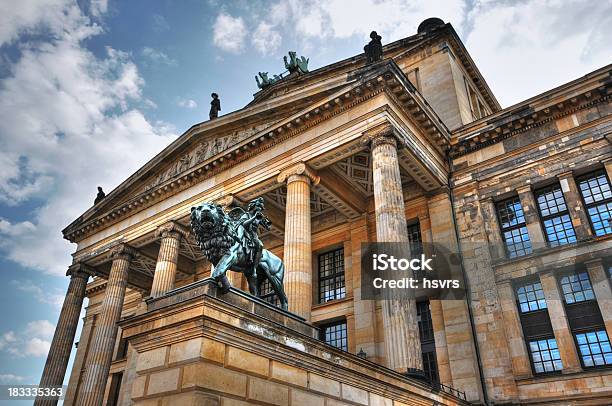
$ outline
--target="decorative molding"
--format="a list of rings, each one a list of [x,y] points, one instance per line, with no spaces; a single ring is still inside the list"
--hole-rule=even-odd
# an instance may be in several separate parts
[[[510,112],[490,119],[484,118],[483,128],[475,129],[471,132],[468,131],[458,136],[460,140],[452,147],[451,157],[456,158],[500,142],[514,136],[542,126],[585,109],[610,101],[612,94],[607,93],[612,84],[608,84],[600,88],[588,90],[577,96],[573,96],[554,105],[535,110],[530,105],[517,107],[513,114]],[[601,97],[594,97],[594,92],[599,92]],[[582,104],[578,104],[580,98],[584,100]]]

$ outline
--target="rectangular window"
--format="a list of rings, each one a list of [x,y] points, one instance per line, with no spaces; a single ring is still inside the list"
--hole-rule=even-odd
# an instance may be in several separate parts
[[[417,310],[417,314],[419,333],[422,354],[423,370],[425,374],[431,382],[439,382],[436,353],[435,348],[434,332],[429,301],[416,302]]]
[[[272,286],[272,285],[268,279],[264,279],[259,288],[260,292],[260,298],[269,303],[275,306],[280,306],[280,302]]]
[[[534,192],[540,213],[542,223],[546,233],[547,239],[551,247],[577,242],[576,235],[560,185],[557,184]]]
[[[326,343],[341,350],[348,351],[347,330],[347,325],[345,320],[341,321],[320,325],[320,339]]]
[[[529,342],[529,348],[534,370],[536,374],[547,373],[558,371],[561,371],[563,368],[558,347],[555,338],[547,338],[549,339],[534,340]]]
[[[534,374],[544,374],[559,371],[563,368],[549,315],[547,309],[547,304],[541,284],[539,280],[533,280],[521,281],[514,286],[521,325],[525,342],[529,351],[532,368]]]
[[[591,222],[594,233],[598,236],[606,235],[612,233],[612,225],[609,223],[612,216],[612,193],[609,181],[605,172],[599,171],[580,178],[578,180],[578,185]]]
[[[344,249],[342,248],[336,250],[318,255],[319,281],[319,303],[325,303],[332,300],[342,299],[346,296],[344,262]]]
[[[421,255],[423,251],[422,243],[422,239],[420,227],[420,223],[418,222],[413,224],[408,225],[408,238],[410,245],[411,253],[412,257],[417,257]]]
[[[513,258],[529,254],[533,251],[531,245],[523,211],[520,201],[518,197],[514,197],[500,202],[499,201],[496,205],[499,222],[501,229],[502,237],[505,243],[506,250],[508,257]]]
[[[575,334],[576,339],[579,349],[583,366],[586,368],[612,365],[612,350],[610,342],[605,330],[598,330],[580,333]]]
[[[548,308],[547,306],[542,287],[540,282],[536,282],[534,283],[528,283],[517,287],[516,291],[519,308],[522,313],[539,310]]]
[[[571,304],[595,299],[595,296],[593,292],[589,276],[587,271],[578,271],[561,277],[560,283],[566,304]]]
[[[119,372],[111,375],[111,385],[109,391],[107,406],[115,406],[119,404],[118,399],[119,401],[119,396],[121,388],[121,383],[123,375],[123,372]]]

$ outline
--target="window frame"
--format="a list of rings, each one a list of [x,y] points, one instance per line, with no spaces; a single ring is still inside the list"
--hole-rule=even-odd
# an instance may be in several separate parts
[[[562,189],[559,183],[556,183],[540,188],[534,191],[534,199],[537,207],[541,225],[542,227],[549,247],[558,247],[575,243],[578,241],[575,229],[573,225],[571,215],[569,212],[569,208]],[[564,216],[568,216],[570,227],[573,234],[574,241],[570,241],[570,239],[567,235],[567,231],[564,226],[564,231],[566,235],[567,243],[559,243],[559,238],[555,241],[551,241],[545,222],[557,218],[561,218]],[[560,193],[566,210],[556,212],[553,214],[544,215],[539,202],[539,198],[549,193],[554,193],[557,189]],[[557,236],[556,230],[554,235]],[[555,204],[556,202],[556,196],[555,198]]]
[[[322,252],[317,255],[317,304],[323,304],[328,303],[333,301],[345,299],[347,297],[346,284],[346,273],[344,253],[344,245],[336,248]],[[332,255],[332,272],[326,276],[322,276],[322,259],[327,255]],[[323,290],[324,282],[333,280],[334,285],[333,289],[329,290],[326,292]],[[343,294],[337,294],[336,291],[339,288],[335,285],[340,277],[342,281],[341,289],[343,287]],[[337,258],[340,258],[342,262],[342,268],[341,273],[337,271],[335,263]],[[324,300],[327,292],[333,292],[333,298]]]
[[[318,324],[319,332],[319,340],[333,347],[342,351],[348,352],[348,324],[346,318],[343,318],[330,321],[322,322]],[[339,347],[327,341],[326,338],[327,329],[334,327],[343,326],[344,326],[343,330],[344,332],[343,336],[339,339],[341,342],[344,338],[346,345],[346,347]]]
[[[601,237],[609,235],[612,235],[612,231],[598,236],[593,220],[589,211],[592,208],[602,205],[606,205],[612,203],[612,196],[606,199],[601,200],[597,202],[587,203],[583,191],[581,187],[581,183],[588,179],[595,178],[599,177],[599,175],[603,175],[606,180],[612,192],[612,184],[605,169],[599,169],[585,174],[580,176],[575,179],[577,188],[581,198],[587,216],[589,220],[589,224],[591,228],[593,235],[597,237]],[[609,221],[609,228],[612,229],[612,225]]]
[[[532,279],[518,282],[512,285],[513,290],[515,295],[517,308],[519,312],[519,315],[532,313],[540,311],[548,311],[548,304],[545,297],[541,281],[538,279],[536,280]],[[536,296],[534,301],[530,301],[527,296],[529,292],[525,291],[527,301],[525,302],[530,310],[524,311],[523,310],[520,304],[524,303],[520,301],[519,294],[520,296],[519,289],[524,288],[528,286],[534,286],[539,284],[539,289],[533,288],[534,295]],[[531,309],[530,302],[535,302],[537,305],[537,309]],[[537,291],[542,291],[543,299],[538,299]],[[539,301],[544,299],[544,307],[540,307]]]
[[[612,363],[608,364],[588,366],[584,364],[584,359],[578,338],[578,335],[582,334],[586,335],[590,333],[598,333],[603,331],[606,335],[608,339],[608,343],[612,346],[612,340],[610,339],[610,335],[608,335],[605,325],[600,326],[587,329],[580,329],[572,332],[573,339],[576,346],[577,356],[579,357],[582,369],[587,370],[608,369],[612,369]],[[593,359],[592,354],[588,355]],[[598,345],[602,341],[597,341]],[[602,352],[602,356],[607,353]],[[604,361],[605,363],[605,356]]]
[[[562,359],[560,355],[560,351],[558,343],[554,335],[550,335],[548,336],[525,339],[533,374],[536,376],[550,375],[561,374],[564,368]],[[556,345],[556,349],[559,354],[558,360],[561,364],[561,369],[554,369],[554,361],[551,356],[551,360],[553,363],[553,371],[548,371],[538,372],[536,369],[536,363],[540,363],[543,365],[545,361],[535,361],[534,354],[530,345],[534,342],[538,343],[539,348],[539,342],[543,341],[547,341],[547,346],[550,340],[554,340]],[[543,350],[539,349],[538,352],[541,354]],[[547,351],[551,351],[549,347]]]
[[[524,211],[519,196],[515,195],[495,202],[495,213],[497,217],[499,227],[502,240],[504,244],[504,249],[506,254],[506,258],[512,259],[524,257],[533,253],[533,248],[530,235],[529,235]],[[521,250],[526,252],[524,254],[511,256],[507,241],[505,237],[505,232],[511,232],[515,230],[520,230],[521,228],[525,228],[528,238],[529,248],[528,252],[524,247]],[[504,227],[500,211],[500,206],[510,201],[517,201],[521,209],[523,220],[523,222],[515,225]],[[526,242],[521,241],[521,245]],[[512,244],[516,246],[516,243]]]

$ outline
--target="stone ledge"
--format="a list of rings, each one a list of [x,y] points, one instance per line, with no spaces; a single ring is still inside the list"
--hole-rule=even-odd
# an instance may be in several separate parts
[[[409,404],[414,405],[468,405],[469,403],[384,367],[328,345],[318,340],[317,330],[294,315],[275,308],[239,291],[233,290],[221,297],[212,281],[203,281],[148,301],[150,310],[144,314],[124,319],[120,323],[125,335],[133,349],[135,378],[133,382],[132,399],[139,404],[157,400],[163,403],[178,395],[205,393],[213,399],[234,399],[237,404],[248,403],[286,405],[293,399],[311,399],[315,403],[365,405]],[[161,385],[151,386],[165,376],[170,377]],[[265,309],[267,317],[257,314],[258,307]]]

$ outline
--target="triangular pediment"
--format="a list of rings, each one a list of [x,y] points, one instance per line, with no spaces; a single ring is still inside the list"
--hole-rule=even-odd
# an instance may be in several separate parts
[[[319,124],[383,91],[400,105],[431,138],[431,142],[439,149],[445,148],[449,138],[447,129],[393,60],[389,60],[363,67],[344,77],[343,84],[324,89],[319,93],[300,94],[300,98],[281,98],[258,104],[220,118],[194,126],[113,191],[103,202],[91,209],[64,230],[64,236],[73,241],[145,208],[205,178],[212,176],[249,157],[268,144],[282,142],[306,129]]]

